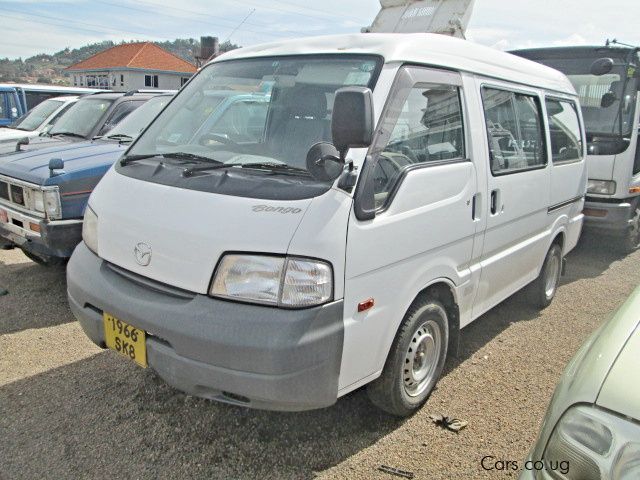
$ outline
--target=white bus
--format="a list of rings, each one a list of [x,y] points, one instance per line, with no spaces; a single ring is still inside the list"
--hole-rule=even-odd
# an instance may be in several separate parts
[[[241,49],[220,56],[199,71],[139,137],[93,191],[85,214],[83,239],[67,266],[70,307],[91,339],[155,370],[165,381],[190,394],[249,407],[294,410],[324,407],[367,383],[372,402],[394,415],[408,415],[423,404],[436,384],[448,355],[457,351],[461,328],[527,285],[533,303],[545,308],[556,294],[564,257],[576,245],[581,231],[586,180],[586,147],[577,94],[568,79],[556,70],[470,42],[435,34],[380,34],[372,33],[300,39]],[[256,105],[239,105],[224,123],[210,121],[211,104],[219,93],[231,91],[256,97]]]

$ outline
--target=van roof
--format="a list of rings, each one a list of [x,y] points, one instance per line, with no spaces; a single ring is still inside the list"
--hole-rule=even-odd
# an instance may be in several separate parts
[[[301,38],[252,46],[230,51],[216,58],[213,62],[244,58],[290,55],[319,54],[370,54],[383,56],[386,63],[411,63],[431,65],[454,70],[471,72],[482,75],[569,94],[575,95],[575,90],[565,75],[553,69],[525,59],[468,41],[443,35],[423,33],[408,34],[374,33],[337,35]]]

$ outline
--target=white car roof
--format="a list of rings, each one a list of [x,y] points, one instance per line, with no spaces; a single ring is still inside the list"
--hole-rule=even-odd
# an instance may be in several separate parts
[[[68,102],[77,100],[80,97],[77,95],[65,95],[61,96],[55,97],[50,98],[50,100],[54,100],[59,101]]]
[[[530,85],[568,94],[575,95],[574,87],[564,74],[546,66],[491,48],[468,41],[443,35],[423,33],[408,34],[374,33],[355,34],[309,37],[270,43],[247,47],[230,51],[216,58],[213,62],[244,58],[290,55],[319,54],[372,54],[384,57],[386,63],[413,63],[469,72],[526,85]]]

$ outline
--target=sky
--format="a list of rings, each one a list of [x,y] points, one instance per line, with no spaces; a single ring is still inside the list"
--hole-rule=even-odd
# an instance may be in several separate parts
[[[103,40],[172,40],[176,38],[198,38],[203,35],[212,35],[244,46],[302,36],[360,32],[361,27],[369,25],[379,10],[379,0],[326,0],[311,2],[299,0],[17,0],[0,0],[0,15],[3,33],[0,43],[0,58],[24,58],[41,53],[53,53],[68,47],[72,48]],[[631,44],[640,45],[640,29],[636,28],[640,15],[640,1],[636,0],[477,0],[467,34],[469,40],[504,50],[530,47],[591,44],[603,44],[608,37]]]

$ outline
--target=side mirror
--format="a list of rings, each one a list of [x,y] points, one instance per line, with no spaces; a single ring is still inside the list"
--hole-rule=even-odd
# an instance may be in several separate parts
[[[307,169],[315,179],[322,181],[330,181],[334,180],[340,176],[343,170],[344,164],[337,149],[331,143],[325,142],[320,142],[313,145],[308,152],[306,160],[306,165]]]
[[[28,145],[30,141],[28,137],[26,137],[17,141],[15,149],[16,152],[18,152],[22,151],[21,148],[24,145]]]
[[[601,101],[601,107],[604,108],[608,108],[614,104],[617,100],[617,96],[612,92],[607,92],[602,96]]]
[[[609,58],[602,58],[595,60],[592,64],[590,68],[590,73],[595,76],[600,76],[604,75],[608,73],[613,69],[614,63],[613,59]]]
[[[331,126],[333,143],[339,154],[339,158],[343,163],[347,151],[351,148],[362,148],[369,147],[373,141],[374,126],[373,96],[371,90],[365,87],[345,87],[337,90],[335,94]]]
[[[59,173],[55,173],[56,170],[62,170],[64,167],[64,161],[60,158],[52,158],[49,162],[50,177],[55,177],[53,176],[59,175]]]

